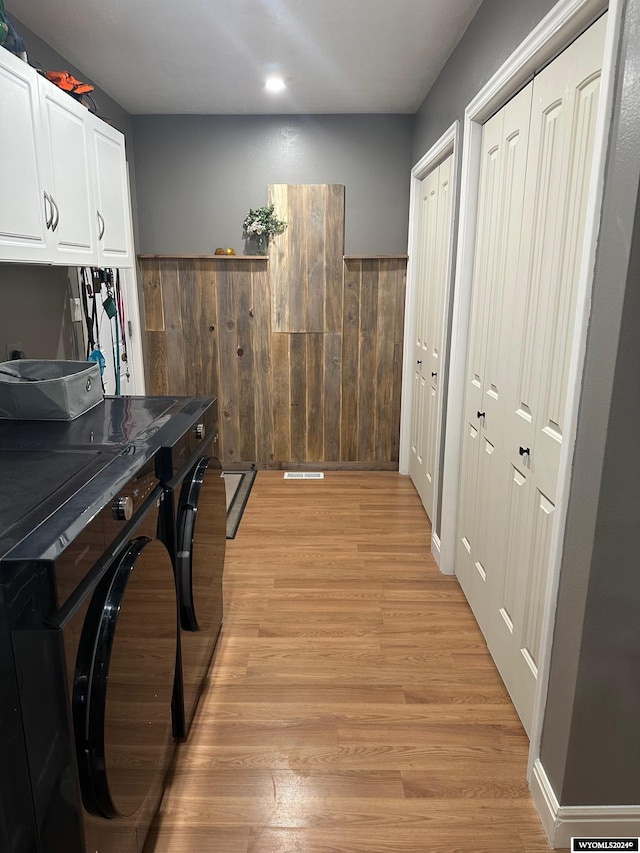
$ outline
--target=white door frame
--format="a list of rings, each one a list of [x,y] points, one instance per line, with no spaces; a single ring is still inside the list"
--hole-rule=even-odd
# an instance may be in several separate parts
[[[399,473],[409,475],[411,431],[411,418],[413,391],[413,347],[415,336],[416,306],[418,291],[418,264],[420,213],[420,192],[421,182],[440,162],[453,153],[451,181],[451,212],[449,228],[449,250],[447,260],[445,290],[443,296],[441,390],[436,418],[437,425],[436,438],[436,459],[440,459],[440,450],[444,429],[442,421],[443,403],[446,387],[444,383],[448,372],[448,323],[454,253],[454,221],[457,180],[457,160],[459,124],[456,120],[411,169],[407,280],[405,300],[405,327],[403,354],[403,371],[399,455]],[[438,513],[438,496],[440,475],[440,465],[436,464],[434,474],[434,490],[432,538],[432,552],[440,567],[440,538],[435,529],[435,519]]]
[[[585,242],[577,295],[576,331],[571,356],[567,410],[567,435],[563,445],[560,465],[557,509],[550,550],[549,584],[545,594],[541,655],[535,703],[527,778],[532,782],[534,764],[538,759],[546,698],[555,611],[574,444],[594,272],[596,242],[602,202],[604,167],[612,105],[615,62],[624,0],[560,0],[482,89],[465,110],[458,240],[452,326],[447,425],[443,476],[441,541],[441,570],[453,574],[454,568],[464,397],[464,384],[468,340],[481,148],[483,123],[528,81],[536,70],[548,62],[608,6],[609,12],[602,70],[601,96],[594,145],[594,166],[585,227]]]

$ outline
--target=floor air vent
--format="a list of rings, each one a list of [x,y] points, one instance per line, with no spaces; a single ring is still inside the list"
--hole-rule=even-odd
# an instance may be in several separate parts
[[[304,479],[313,480],[324,479],[324,472],[284,472],[284,479],[292,479],[299,480]]]

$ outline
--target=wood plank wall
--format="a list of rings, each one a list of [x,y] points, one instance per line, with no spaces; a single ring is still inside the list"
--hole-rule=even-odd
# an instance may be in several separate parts
[[[281,318],[297,316],[289,310],[279,314],[288,279],[291,293],[298,285],[288,277],[292,266],[264,258],[167,257],[142,256],[141,263],[146,322],[149,386],[150,394],[218,396],[221,461],[227,469],[249,467],[316,467],[398,469],[401,377],[406,258],[340,258],[339,294],[333,294],[335,273],[323,274],[323,299],[309,302],[310,294],[294,305],[322,304],[327,328],[281,330]],[[293,250],[280,248],[283,257],[291,258]],[[317,210],[317,195],[306,195]],[[304,259],[295,263],[298,269],[310,263]],[[297,317],[311,317],[306,308]],[[323,230],[331,217],[327,215],[322,223]]]
[[[295,185],[273,184],[268,187],[268,202],[274,204],[276,215],[288,223],[287,231],[273,239],[270,249],[270,274],[272,286],[273,306],[272,322],[274,332],[340,333],[341,329],[342,262],[344,251],[344,227],[345,189],[343,185]]]

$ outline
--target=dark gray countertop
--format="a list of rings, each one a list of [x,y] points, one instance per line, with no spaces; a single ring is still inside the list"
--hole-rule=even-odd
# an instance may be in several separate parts
[[[79,533],[162,448],[171,447],[200,419],[213,402],[211,398],[191,397],[107,397],[100,405],[72,422],[0,421],[0,557],[3,561],[28,560],[54,560]]]

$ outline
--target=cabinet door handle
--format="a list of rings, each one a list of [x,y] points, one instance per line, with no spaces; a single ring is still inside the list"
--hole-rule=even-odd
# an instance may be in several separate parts
[[[102,240],[105,230],[105,222],[102,216],[98,210],[97,214],[99,225],[99,231],[98,240]]]
[[[43,193],[44,197],[44,202],[45,220],[46,229],[49,230],[51,226],[53,219],[53,207],[51,198],[45,190]],[[47,201],[49,205],[49,213],[47,210]]]
[[[530,454],[530,448],[526,448],[521,446],[519,448],[519,455],[523,457],[526,456],[524,455],[529,456]]]
[[[437,372],[431,372],[431,377],[433,378],[437,377]]]
[[[416,364],[419,366],[423,364],[422,360],[417,360]]]
[[[50,200],[52,205],[55,216],[55,220],[52,225],[51,228],[52,231],[55,232],[58,226],[59,222],[59,208],[53,197],[50,196]],[[53,215],[52,218],[53,221]]]
[[[477,417],[478,419],[487,417],[485,412],[477,411]]]

